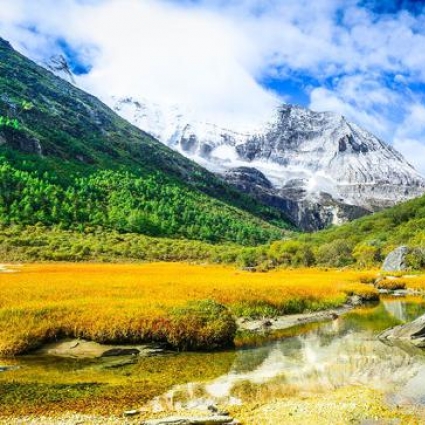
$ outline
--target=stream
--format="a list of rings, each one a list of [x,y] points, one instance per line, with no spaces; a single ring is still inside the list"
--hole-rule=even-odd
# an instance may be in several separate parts
[[[288,394],[299,394],[329,391],[345,386],[360,385],[386,392],[388,402],[400,405],[425,405],[425,352],[411,346],[389,346],[380,341],[377,336],[385,329],[416,318],[425,312],[425,300],[419,297],[411,298],[397,298],[385,297],[376,305],[357,308],[330,322],[309,324],[292,328],[289,335],[283,336],[278,331],[260,334],[255,340],[240,336],[237,342],[239,349],[217,353],[184,353],[149,359],[160,361],[163,371],[175,371],[195,378],[193,382],[171,386],[167,391],[160,391],[143,407],[156,411],[186,408],[201,408],[213,404],[225,405],[240,404],[254,401],[259,403]],[[81,360],[49,357],[23,356],[8,363],[12,366],[42,376],[50,374],[56,376],[80,373],[74,376],[81,376],[81,382],[87,382],[87,376],[84,371],[105,366],[104,373],[116,378],[117,374],[129,380],[141,378],[147,374],[146,359],[138,359],[118,369],[108,369],[109,359]],[[202,371],[206,366],[209,372],[207,381]]]

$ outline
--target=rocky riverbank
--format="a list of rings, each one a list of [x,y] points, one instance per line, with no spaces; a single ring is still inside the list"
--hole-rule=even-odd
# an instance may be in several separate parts
[[[353,387],[341,388],[331,392],[321,393],[313,395],[309,394],[263,400],[243,406],[229,406],[229,415],[227,419],[217,416],[219,420],[228,420],[228,423],[234,422],[246,425],[264,425],[277,424],[306,425],[328,424],[337,425],[358,424],[397,424],[424,425],[425,409],[419,406],[399,405],[388,405],[383,394],[378,391],[362,387]],[[202,414],[198,411],[176,411],[178,412],[158,413],[144,412],[132,417],[86,415],[69,413],[54,416],[10,418],[6,419],[0,418],[0,425],[121,425],[166,424],[165,420],[172,418],[181,420],[167,423],[175,425],[189,425],[191,419],[199,419],[203,416],[207,421],[214,416]],[[204,422],[204,424],[214,424],[214,422]],[[202,424],[200,421],[191,423]]]

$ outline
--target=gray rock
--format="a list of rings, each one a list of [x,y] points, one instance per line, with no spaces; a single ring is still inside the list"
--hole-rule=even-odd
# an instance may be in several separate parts
[[[353,295],[348,299],[348,303],[352,305],[353,306],[359,306],[363,304],[363,302],[362,298],[358,295]]]
[[[124,411],[123,416],[126,417],[133,417],[139,415],[141,413],[140,410],[137,410],[136,409],[132,410]]]
[[[139,349],[135,348],[112,348],[102,353],[101,357],[107,357],[124,356],[135,355],[139,355],[140,353]]]
[[[220,416],[198,417],[176,417],[171,417],[152,420],[148,420],[144,422],[144,425],[216,425],[235,424],[236,422],[231,417],[227,416]]]
[[[420,348],[425,348],[425,315],[422,315],[417,319],[409,323],[397,326],[393,328],[387,330],[383,332],[380,336],[380,340],[388,340],[392,341],[397,340],[404,342],[408,342]]]
[[[19,369],[19,366],[10,366],[0,365],[0,372],[4,372],[14,370]]]
[[[409,252],[409,248],[406,246],[400,246],[388,254],[384,261],[382,268],[383,271],[402,271],[407,269],[406,257]]]
[[[361,217],[371,212],[363,208],[355,205],[348,205],[335,199],[328,195],[323,193],[314,200],[306,199],[306,192],[304,187],[306,183],[304,180],[296,179],[289,180],[282,188],[275,188],[262,172],[252,167],[239,167],[233,168],[222,174],[217,175],[222,178],[228,183],[234,186],[239,190],[252,196],[262,203],[281,210],[292,224],[305,231],[316,231],[329,226],[336,222],[342,222],[355,219]]]

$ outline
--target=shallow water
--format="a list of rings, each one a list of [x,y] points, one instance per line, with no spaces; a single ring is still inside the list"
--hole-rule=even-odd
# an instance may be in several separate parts
[[[145,406],[153,410],[207,406],[212,403],[229,404],[241,404],[254,401],[263,402],[282,395],[324,392],[348,385],[359,385],[385,391],[390,402],[400,404],[425,404],[425,352],[410,346],[389,346],[378,340],[377,336],[382,330],[406,321],[412,320],[425,312],[425,301],[421,298],[384,298],[379,305],[356,309],[331,322],[301,326],[292,330],[284,337],[278,333],[264,334],[255,341],[261,341],[260,346],[250,347],[246,345],[251,342],[238,341],[244,348],[232,352],[212,353],[190,353],[149,360],[149,368],[146,359],[135,359],[136,363],[114,368],[113,359],[95,360],[79,360],[29,356],[9,361],[10,365],[19,366],[21,379],[26,374],[41,377],[52,376],[56,381],[69,376],[73,382],[87,382],[88,376],[93,379],[93,373],[105,383],[118,380],[122,384],[128,381],[136,382],[150,373],[179,373],[182,377],[181,382],[187,381],[186,377],[194,376],[194,382],[169,388],[165,393],[158,388],[157,396]],[[152,372],[152,366],[156,362],[159,370]],[[5,371],[12,376],[17,372]],[[199,383],[207,378],[207,382]]]
[[[232,366],[228,372],[208,383],[192,383],[175,387],[151,402],[151,406],[154,410],[169,409],[171,404],[176,408],[198,407],[213,403],[238,404],[255,401],[260,403],[287,394],[324,392],[350,385],[360,385],[383,391],[388,394],[388,401],[399,404],[425,404],[425,352],[413,347],[401,347],[389,346],[380,341],[376,336],[383,330],[405,321],[412,320],[425,312],[425,304],[423,299],[396,299],[386,298],[377,306],[357,309],[331,322],[298,327],[298,336],[289,337],[258,347],[238,350]]]

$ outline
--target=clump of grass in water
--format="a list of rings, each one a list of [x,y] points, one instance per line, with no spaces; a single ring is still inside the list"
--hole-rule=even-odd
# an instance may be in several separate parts
[[[377,289],[396,290],[406,289],[407,284],[406,280],[400,279],[389,279],[385,278],[376,283],[376,287]]]
[[[210,300],[204,301],[194,301],[190,302],[185,306],[171,310],[171,317],[170,326],[167,332],[167,342],[174,348],[181,350],[211,350],[233,346],[233,343],[236,331],[236,322],[228,309],[222,305]]]

